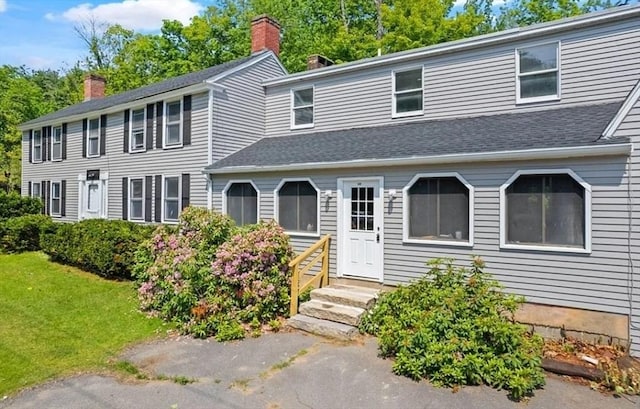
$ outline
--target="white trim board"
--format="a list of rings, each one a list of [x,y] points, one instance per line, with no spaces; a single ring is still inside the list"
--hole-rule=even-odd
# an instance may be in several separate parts
[[[612,137],[631,110],[636,104],[640,99],[640,80],[639,80],[626,99],[614,117],[605,129],[602,135],[603,139],[608,139]]]

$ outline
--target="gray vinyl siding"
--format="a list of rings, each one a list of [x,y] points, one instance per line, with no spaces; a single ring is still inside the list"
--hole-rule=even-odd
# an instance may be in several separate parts
[[[154,148],[145,152],[135,153],[123,153],[124,125],[124,112],[107,115],[106,154],[100,157],[90,158],[82,158],[82,121],[68,123],[67,150],[67,160],[59,162],[28,163],[29,149],[28,131],[23,138],[23,173],[22,194],[26,195],[29,181],[53,180],[67,180],[66,205],[66,216],[61,220],[78,221],[78,193],[79,187],[78,176],[88,170],[99,169],[101,173],[108,172],[108,219],[122,219],[122,177],[140,177],[157,175],[176,176],[186,173],[190,173],[190,204],[200,206],[207,206],[206,183],[200,172],[207,162],[207,119],[208,93],[192,95],[192,122],[191,145],[170,149],[159,149],[155,148],[156,126],[153,127]],[[157,188],[154,183],[153,196]]]
[[[280,64],[271,56],[248,68],[230,75],[219,82],[221,86],[214,89],[213,123],[213,160],[218,160],[256,141],[264,136],[265,118],[265,92],[262,84],[263,80],[283,75],[284,73]]]
[[[631,180],[630,186],[631,190],[631,197],[628,204],[632,211],[633,216],[630,222],[624,219],[618,220],[615,229],[611,228],[609,234],[612,235],[621,236],[621,245],[628,246],[629,253],[627,258],[620,261],[620,267],[625,273],[624,282],[628,292],[627,296],[622,298],[625,302],[625,306],[630,317],[630,328],[631,352],[636,356],[640,355],[640,231],[640,155],[638,151],[640,147],[640,101],[638,101],[615,132],[614,137],[629,137],[634,145],[634,150],[631,156],[630,166]]]
[[[551,106],[613,101],[624,99],[640,76],[640,47],[640,24],[637,18],[630,20],[492,47],[417,60],[411,63],[373,67],[363,70],[320,78],[315,81],[303,80],[295,83],[295,87],[315,86],[314,125],[312,129],[290,131],[290,91],[293,85],[276,85],[267,87],[267,136],[278,136],[287,134],[387,124],[407,121],[500,113],[520,110],[545,108]],[[561,100],[534,104],[516,104],[516,80],[515,49],[519,47],[550,42],[561,40]],[[392,119],[392,70],[424,66],[423,93],[424,115]]]
[[[523,295],[531,302],[623,314],[628,314],[629,306],[628,283],[628,243],[625,230],[629,220],[626,163],[626,157],[609,157],[584,160],[534,162],[369,169],[365,171],[336,171],[243,175],[237,179],[251,179],[260,190],[260,217],[267,220],[274,217],[273,198],[274,190],[282,178],[309,177],[321,191],[321,235],[331,234],[333,239],[331,251],[331,275],[336,274],[337,182],[338,177],[384,176],[384,283],[391,285],[405,283],[425,275],[425,261],[439,257],[454,257],[458,265],[469,265],[470,255],[479,255],[487,262],[487,269],[511,292]],[[499,188],[519,169],[551,169],[570,168],[592,186],[592,254],[566,253],[547,251],[501,249],[499,244],[500,216]],[[457,171],[475,188],[474,215],[474,244],[472,248],[427,244],[411,244],[403,242],[402,190],[417,173],[447,172]],[[216,176],[214,180],[214,208],[222,209],[221,191],[231,178]],[[298,253],[319,238],[303,238],[291,236],[294,248]],[[394,189],[398,192],[393,201],[389,200],[388,189]],[[323,195],[330,188],[334,193],[329,200]]]

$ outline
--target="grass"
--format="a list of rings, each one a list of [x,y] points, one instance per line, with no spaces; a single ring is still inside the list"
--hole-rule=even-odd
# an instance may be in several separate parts
[[[132,283],[108,281],[77,269],[52,263],[41,253],[25,253],[17,255],[0,255],[0,397],[31,385],[60,376],[83,371],[113,369],[110,362],[126,345],[154,337],[165,331],[160,320],[147,318],[137,311],[137,302]]]

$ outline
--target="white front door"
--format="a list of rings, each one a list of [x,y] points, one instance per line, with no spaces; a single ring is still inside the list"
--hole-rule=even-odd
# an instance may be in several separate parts
[[[340,276],[370,279],[383,281],[383,178],[374,178],[350,179],[339,179],[338,184],[340,207],[339,217],[338,256],[340,265],[339,272]]]
[[[84,219],[99,218],[107,218],[107,212],[108,172],[104,172],[99,179],[87,180],[85,174],[80,174],[78,178],[79,182],[78,187],[78,215],[80,220]]]

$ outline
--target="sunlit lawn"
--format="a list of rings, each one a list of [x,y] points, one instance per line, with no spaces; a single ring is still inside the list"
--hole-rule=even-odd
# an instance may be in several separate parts
[[[40,253],[27,253],[19,255],[0,255],[0,397],[24,387],[59,376],[86,370],[98,370],[109,368],[109,361],[128,344],[161,335],[167,330],[159,320],[148,318],[138,312],[135,292],[131,283],[108,281],[76,269],[49,262],[46,256]]]

